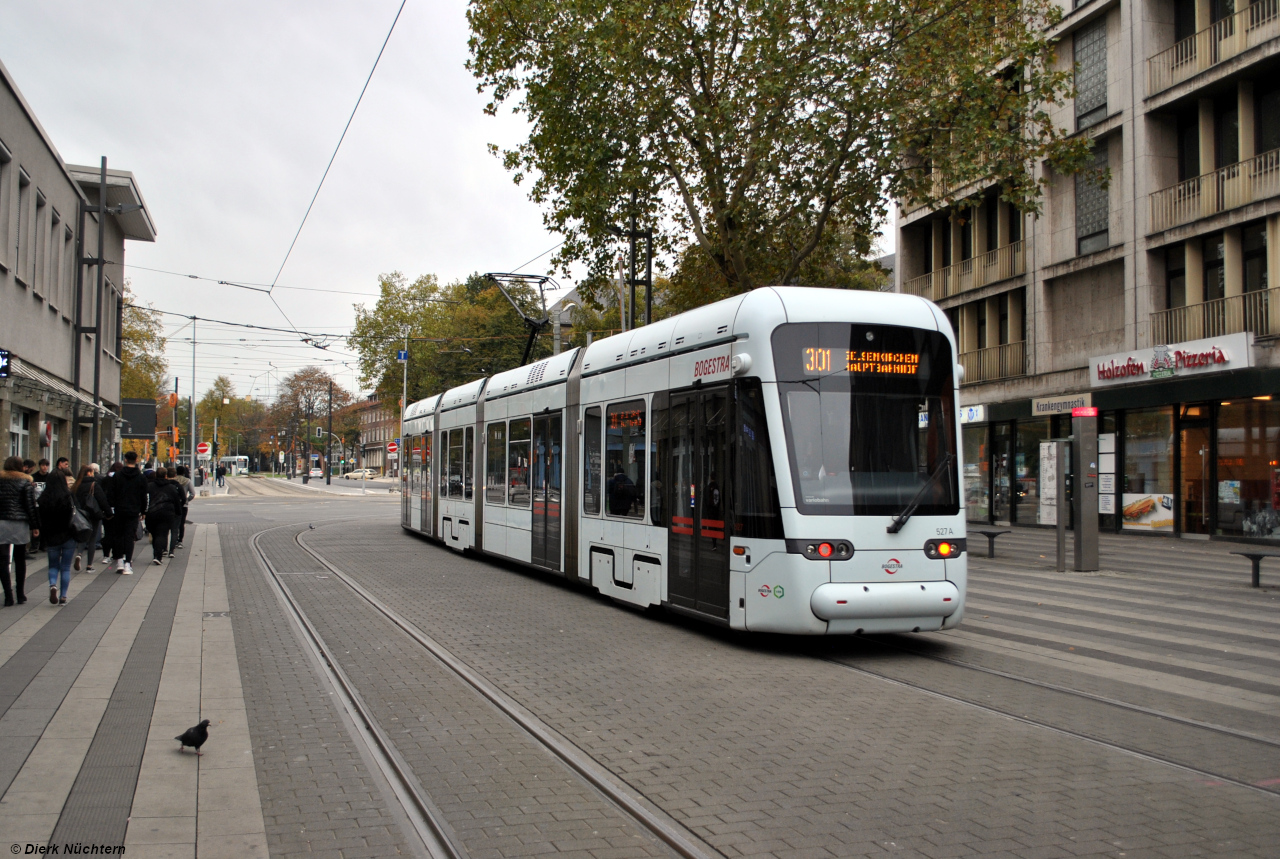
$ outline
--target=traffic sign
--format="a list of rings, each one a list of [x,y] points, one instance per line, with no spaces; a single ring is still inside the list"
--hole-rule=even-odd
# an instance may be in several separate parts
[[[388,453],[397,453],[399,444],[394,440],[388,442],[387,447]]]
[[[207,442],[200,442],[197,446],[196,450],[199,455],[208,455],[210,451],[210,444]]]
[[[397,361],[402,363],[408,361],[408,350],[397,350]]]

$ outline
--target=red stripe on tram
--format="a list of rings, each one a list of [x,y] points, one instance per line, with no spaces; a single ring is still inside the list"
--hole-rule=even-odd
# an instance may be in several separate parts
[[[693,529],[689,527],[672,526],[671,531],[674,532],[672,533],[693,536]]]
[[[673,516],[672,521],[679,524],[688,525],[692,525],[694,520],[691,518],[677,517]]]
[[[703,527],[717,528],[722,529],[724,528],[724,520],[717,520],[703,519],[702,522]]]
[[[701,532],[701,536],[705,538],[724,539],[724,530],[711,530],[703,529]]]

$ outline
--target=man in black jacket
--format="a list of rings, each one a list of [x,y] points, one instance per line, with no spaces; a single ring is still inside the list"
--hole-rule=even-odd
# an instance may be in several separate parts
[[[111,559],[118,563],[117,572],[127,575],[132,574],[132,560],[139,519],[147,513],[149,499],[147,481],[137,466],[137,454],[131,451],[124,454],[124,468],[105,480],[103,486],[113,511],[112,518],[108,521],[111,549]]]

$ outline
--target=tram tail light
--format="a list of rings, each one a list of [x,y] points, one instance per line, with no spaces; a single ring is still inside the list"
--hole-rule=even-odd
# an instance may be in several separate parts
[[[924,549],[926,556],[932,559],[946,559],[955,557],[966,551],[966,541],[962,538],[952,540],[931,540],[925,543]]]
[[[817,550],[819,555],[823,558],[829,558],[833,553],[833,548],[831,544],[827,542],[819,543]]]

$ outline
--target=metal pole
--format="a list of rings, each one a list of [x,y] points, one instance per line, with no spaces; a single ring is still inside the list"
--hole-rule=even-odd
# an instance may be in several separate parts
[[[636,219],[635,210],[636,196],[633,190],[630,222],[629,239],[629,276],[628,280],[629,292],[629,317],[632,322],[632,326],[635,327],[636,311],[636,296],[635,292],[636,280]]]
[[[101,160],[98,208],[98,238],[96,256],[97,260],[96,303],[94,342],[95,357],[94,362],[93,397],[95,408],[95,415],[92,434],[92,461],[98,459],[100,455],[101,405],[100,396],[100,376],[104,326],[102,316],[104,282],[105,226],[107,157],[103,156]]]
[[[75,245],[76,271],[75,280],[75,316],[73,346],[73,386],[78,395],[82,390],[82,342],[83,332],[84,238],[85,202],[82,200],[77,203],[77,219]],[[81,462],[81,435],[78,422],[79,398],[72,405],[73,467],[77,473]]]
[[[653,230],[646,230],[646,263],[645,286],[645,325],[652,323],[652,283]]]
[[[398,435],[401,440],[399,444],[403,444],[403,424],[404,420],[403,416],[407,406],[407,376],[409,340],[406,335],[405,342],[405,358],[403,372],[403,378],[402,397],[400,407],[400,415]],[[399,478],[402,472],[401,467],[403,460],[403,452],[398,449],[397,452],[396,473],[396,477]]]
[[[1066,522],[1067,518],[1065,461],[1066,441],[1059,440],[1054,442],[1055,448],[1056,472],[1056,487],[1057,521],[1056,526],[1057,572],[1066,572]]]
[[[193,314],[191,318],[192,326],[192,374],[190,384],[191,393],[189,399],[190,404],[189,417],[189,428],[188,443],[190,452],[191,476],[194,482],[197,471],[197,458],[195,433],[196,421],[196,412],[194,395],[196,387],[196,329],[197,319]]]
[[[325,479],[326,485],[331,485],[331,476],[332,424],[333,414],[332,407],[333,381],[329,380],[328,403],[328,434],[326,442],[326,456]]]

